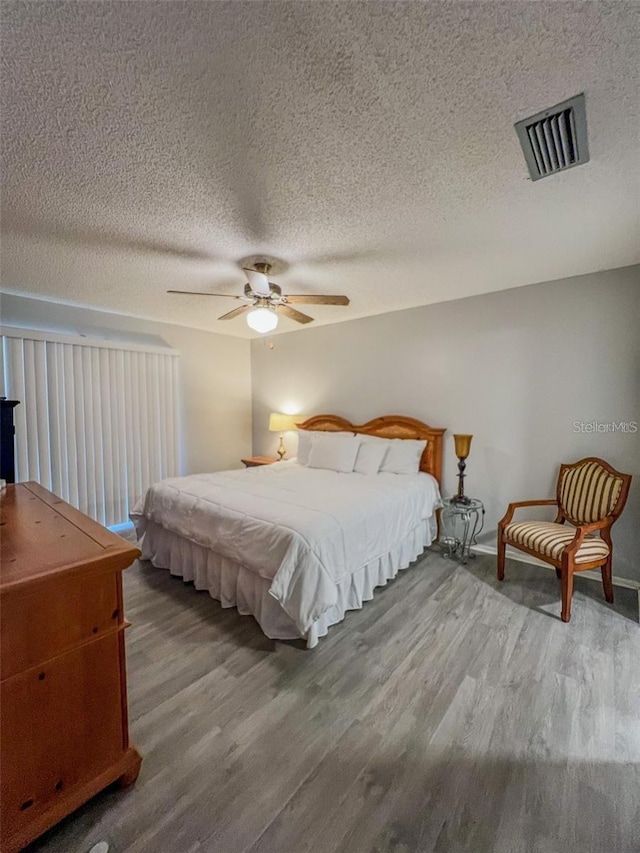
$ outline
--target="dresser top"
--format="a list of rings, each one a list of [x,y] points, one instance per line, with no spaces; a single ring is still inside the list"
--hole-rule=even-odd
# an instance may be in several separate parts
[[[0,494],[0,589],[4,590],[57,575],[92,570],[123,570],[140,555],[138,549],[111,532],[35,482],[7,485]]]

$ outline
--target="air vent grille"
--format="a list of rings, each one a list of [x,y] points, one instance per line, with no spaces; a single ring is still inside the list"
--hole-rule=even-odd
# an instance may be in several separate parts
[[[537,180],[589,161],[584,93],[575,97],[552,108],[516,123],[515,127],[519,137],[532,180]]]

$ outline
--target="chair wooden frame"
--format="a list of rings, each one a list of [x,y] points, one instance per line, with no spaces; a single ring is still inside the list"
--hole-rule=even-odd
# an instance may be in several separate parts
[[[557,576],[561,582],[562,603],[561,618],[563,622],[570,622],[573,587],[573,575],[578,572],[600,568],[605,598],[608,603],[613,603],[614,598],[612,578],[612,566],[613,548],[611,536],[611,528],[622,512],[628,496],[632,476],[619,472],[602,459],[595,457],[588,457],[571,464],[561,464],[558,476],[555,499],[525,501],[510,503],[506,513],[498,524],[497,548],[498,552],[497,569],[498,580],[503,581],[505,573],[505,548],[509,545],[533,556],[555,567]],[[622,485],[617,501],[611,513],[601,520],[586,524],[579,524],[567,516],[560,502],[561,485],[565,471],[590,462],[597,463],[610,474],[622,479]],[[565,546],[558,560],[512,540],[505,534],[505,529],[511,522],[516,509],[531,506],[557,506],[556,524],[564,524],[566,520],[575,525],[576,529],[573,539]],[[597,531],[609,547],[609,556],[576,564],[574,558],[587,536]]]

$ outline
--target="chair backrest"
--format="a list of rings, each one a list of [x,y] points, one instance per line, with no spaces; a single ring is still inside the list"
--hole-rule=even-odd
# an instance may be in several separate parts
[[[612,523],[620,514],[625,504],[632,476],[617,471],[601,459],[590,457],[568,465],[561,465],[558,481],[557,496],[561,510],[567,519],[576,524],[586,524],[602,520],[607,517],[612,517]]]

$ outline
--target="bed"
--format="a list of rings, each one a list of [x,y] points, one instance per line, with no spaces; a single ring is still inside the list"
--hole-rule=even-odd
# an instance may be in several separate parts
[[[340,472],[301,464],[295,459],[260,467],[168,479],[152,486],[131,512],[143,558],[206,591],[224,607],[236,607],[241,614],[253,616],[269,639],[304,639],[311,649],[331,626],[341,621],[348,610],[358,609],[401,570],[407,568],[436,537],[436,511],[441,505],[440,490],[443,430],[404,416],[383,416],[360,426],[334,415],[318,415],[297,426],[314,436],[332,433],[354,434],[361,443],[378,438],[407,440],[403,447],[426,440],[416,474]]]

